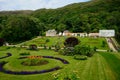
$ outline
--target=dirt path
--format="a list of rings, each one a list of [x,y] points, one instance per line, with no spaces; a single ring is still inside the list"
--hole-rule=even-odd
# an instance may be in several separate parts
[[[109,39],[111,38],[106,38],[106,40],[109,46],[109,48],[115,52],[118,52],[113,45],[111,40]]]

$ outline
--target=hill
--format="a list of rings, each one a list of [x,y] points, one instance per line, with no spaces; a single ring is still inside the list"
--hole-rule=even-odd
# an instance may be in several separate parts
[[[14,19],[19,18],[22,16],[22,17],[26,17],[31,20],[32,20],[34,24],[31,24],[31,26],[35,26],[36,27],[38,32],[40,31],[40,33],[36,33],[36,35],[31,35],[28,39],[34,36],[40,35],[44,35],[44,32],[49,29],[55,29],[59,32],[60,31],[69,30],[72,32],[88,32],[86,33],[93,32],[98,32],[99,29],[115,29],[116,31],[116,38],[119,42],[120,38],[120,27],[119,29],[120,23],[119,24],[120,20],[119,18],[120,14],[120,5],[119,7],[120,1],[118,0],[92,0],[87,2],[77,3],[72,4],[56,9],[40,9],[35,11],[31,11],[27,13],[27,11],[22,11],[23,13],[16,11],[20,14],[12,15],[13,14],[17,12],[15,11],[11,13],[8,12],[2,13],[4,12],[0,12],[1,21],[0,19],[1,37],[6,38],[6,40],[10,40],[8,38],[9,34],[5,34],[6,30],[6,29],[3,28],[7,28],[11,26],[11,28],[15,27],[17,26],[14,26],[14,23],[18,22],[19,20],[18,21],[14,20]],[[30,34],[26,34],[24,37],[15,37],[18,38],[18,42],[20,40],[26,40],[25,36],[30,35],[32,32],[29,31]],[[18,25],[24,26],[23,23],[24,25],[26,21],[22,21],[15,25]],[[19,32],[15,32],[16,30],[9,29],[8,31],[10,30],[13,32],[11,33],[15,33],[19,36],[20,35],[20,31],[18,35],[17,33]],[[18,29],[21,27],[19,27],[15,28]],[[14,17],[16,18],[13,19],[13,16]],[[23,27],[21,28],[22,30],[23,28]],[[15,36],[14,35],[14,34],[11,35]],[[16,40],[12,40],[15,41],[17,41]],[[26,14],[28,15],[23,15]],[[9,23],[10,25],[7,24]],[[27,23],[26,26],[28,25]],[[6,14],[4,13],[8,13]],[[10,18],[11,16],[12,18]],[[12,19],[12,23],[11,21]],[[27,30],[26,31],[27,33]],[[13,38],[14,39],[14,36]]]

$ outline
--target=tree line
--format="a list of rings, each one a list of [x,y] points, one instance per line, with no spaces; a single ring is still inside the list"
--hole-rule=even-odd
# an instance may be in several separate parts
[[[17,15],[15,11],[11,13],[12,12],[7,12],[7,14],[0,12],[0,37],[10,42],[17,42],[21,41],[28,40],[38,35],[43,36],[45,35],[45,31],[51,29],[55,29],[59,32],[61,32],[65,30],[68,30],[72,32],[86,32],[88,33],[93,32],[97,32],[101,29],[115,29],[116,33],[116,38],[119,42],[120,38],[120,17],[119,19],[120,13],[120,7],[119,5],[120,1],[118,0],[90,0],[92,1],[81,3],[77,3],[69,5],[66,6],[61,8],[55,9],[42,9],[34,11],[30,11],[28,15],[27,11],[21,12],[17,11]]]

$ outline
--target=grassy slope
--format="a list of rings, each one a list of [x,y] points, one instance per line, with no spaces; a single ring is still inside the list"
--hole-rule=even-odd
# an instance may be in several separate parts
[[[79,78],[79,80],[118,80],[120,79],[119,74],[120,76],[120,68],[119,70],[120,64],[120,54],[104,53],[97,53],[92,57],[87,60],[83,61],[74,60],[72,56],[64,56],[60,55],[57,53],[53,51],[49,50],[41,50],[37,51],[30,51],[31,55],[49,55],[63,58],[69,61],[71,63],[67,65],[63,65],[61,62],[54,60],[56,61],[50,61],[50,63],[45,67],[44,68],[49,68],[55,66],[53,65],[58,65],[63,67],[63,69],[56,71],[48,73],[43,74],[31,75],[24,75],[26,76],[20,75],[13,75],[5,74],[0,72],[0,79],[5,80],[36,80],[40,79],[41,80],[53,80],[55,74],[56,75],[57,73],[57,76],[64,77],[67,75],[69,75],[69,76],[73,73],[77,75]],[[14,55],[12,56],[4,59],[0,59],[0,61],[11,61],[10,64],[6,64],[5,67],[6,69],[19,70],[39,70],[43,69],[43,67],[38,67],[40,66],[34,67],[27,67],[19,65],[21,61],[22,60],[17,60],[18,56],[19,58],[19,53],[24,52],[29,52],[29,50],[22,49],[18,48],[10,48],[12,49],[8,49],[1,51],[0,50],[0,55],[1,55],[7,52],[10,52]],[[53,64],[54,63],[56,64]]]

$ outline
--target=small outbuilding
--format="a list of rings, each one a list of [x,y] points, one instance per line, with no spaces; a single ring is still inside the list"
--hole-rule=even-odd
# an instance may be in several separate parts
[[[67,30],[66,29],[63,33],[63,36],[72,36],[72,33]]]
[[[46,31],[46,36],[57,36],[56,32],[57,33],[58,32],[54,29],[52,30],[50,30]]]

